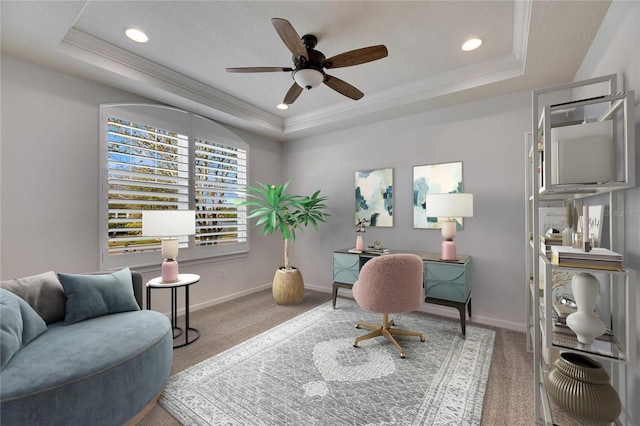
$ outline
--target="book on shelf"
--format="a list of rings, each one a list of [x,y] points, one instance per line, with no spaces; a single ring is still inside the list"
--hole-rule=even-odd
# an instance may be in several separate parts
[[[540,250],[545,253],[546,256],[550,258],[551,256],[551,246],[562,246],[562,238],[561,234],[552,234],[553,235],[540,236]],[[555,237],[559,235],[559,238]]]
[[[569,246],[551,246],[551,255],[552,264],[560,266],[594,269],[617,270],[623,269],[622,264],[622,255],[605,248],[597,247],[588,252]]]
[[[384,254],[389,253],[389,249],[387,248],[382,248],[378,249],[370,247],[371,248],[365,248],[364,251],[365,253],[376,254]]]
[[[540,237],[541,241],[545,244],[552,245],[562,245],[562,234],[553,233],[553,234],[540,235]]]

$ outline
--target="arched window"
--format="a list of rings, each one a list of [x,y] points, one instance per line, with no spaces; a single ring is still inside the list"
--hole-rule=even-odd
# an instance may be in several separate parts
[[[140,104],[101,105],[101,121],[100,156],[103,169],[101,176],[101,214],[100,265],[102,269],[158,264],[161,260],[159,252],[161,245],[157,238],[142,236],[142,211],[147,210],[196,210],[196,235],[180,237],[179,260],[194,260],[248,251],[246,208],[233,205],[228,201],[239,196],[239,190],[247,184],[248,144],[224,127],[208,119],[167,106]]]

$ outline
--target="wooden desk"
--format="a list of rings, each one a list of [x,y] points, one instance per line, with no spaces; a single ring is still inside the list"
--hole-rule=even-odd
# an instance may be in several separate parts
[[[418,255],[423,259],[424,265],[423,283],[424,287],[425,302],[454,308],[458,309],[461,323],[462,335],[466,335],[466,310],[471,318],[471,282],[470,277],[471,255],[458,255],[458,261],[444,261],[439,258],[439,253],[392,249],[389,253],[409,253]],[[357,280],[361,268],[368,260],[381,255],[363,252],[359,253],[349,252],[349,248],[333,251],[333,307],[335,308],[339,288],[346,288],[350,289]]]

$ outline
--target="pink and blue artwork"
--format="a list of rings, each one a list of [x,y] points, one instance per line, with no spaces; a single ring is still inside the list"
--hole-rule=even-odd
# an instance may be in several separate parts
[[[414,166],[413,171],[413,227],[427,229],[441,229],[441,225],[438,218],[434,217],[427,217],[426,212],[426,194],[457,193],[462,193],[462,162],[446,163],[418,166]],[[462,218],[455,218],[457,223],[457,229],[461,229],[462,225]]]
[[[393,168],[380,169],[361,171],[356,172],[355,179],[355,221],[356,225],[361,219],[368,219],[371,227],[393,227]]]

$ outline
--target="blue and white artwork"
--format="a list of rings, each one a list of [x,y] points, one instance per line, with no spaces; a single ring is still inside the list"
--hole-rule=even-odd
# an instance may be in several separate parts
[[[441,225],[437,217],[427,217],[426,212],[426,194],[455,193],[462,193],[462,162],[453,162],[451,163],[446,163],[418,166],[414,166],[413,171],[413,228],[441,229]],[[455,218],[457,222],[457,228],[461,230],[462,224],[462,218]]]
[[[393,227],[393,168],[386,168],[377,170],[357,171],[355,177],[355,221],[356,225],[361,219],[368,219],[371,227]]]

